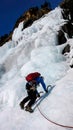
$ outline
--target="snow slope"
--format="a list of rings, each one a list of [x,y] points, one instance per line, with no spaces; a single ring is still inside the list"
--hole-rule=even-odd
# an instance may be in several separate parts
[[[67,130],[67,128],[56,125],[46,120],[40,113],[38,109],[38,108],[36,108],[33,114],[31,114],[20,109],[19,104],[22,99],[26,96],[25,83],[26,85],[25,77],[28,73],[36,71],[38,71],[44,76],[46,85],[51,84],[56,84],[56,85],[48,95],[48,96],[41,101],[39,105],[39,108],[43,114],[49,119],[57,123],[61,124],[65,126],[73,126],[73,103],[72,105],[73,99],[73,69],[68,66],[73,63],[73,40],[71,39],[67,39],[67,43],[62,45],[58,45],[57,42],[57,33],[61,25],[62,27],[62,25],[67,22],[62,18],[61,11],[62,11],[59,7],[54,10],[40,19],[36,21],[29,27],[22,31],[23,26],[23,22],[19,24],[18,28],[15,29],[13,33],[12,39],[13,40],[8,42],[0,48],[0,130],[41,130],[39,129],[46,130],[50,129],[53,130]],[[65,56],[61,54],[62,50],[66,44],[70,44],[71,48],[71,51]],[[42,90],[44,91],[41,86],[39,88],[38,86],[38,91]]]

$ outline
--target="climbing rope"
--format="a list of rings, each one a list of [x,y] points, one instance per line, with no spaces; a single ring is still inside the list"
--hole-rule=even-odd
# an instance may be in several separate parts
[[[41,111],[39,107],[37,106],[38,109],[41,115],[48,121],[58,126],[68,128],[73,128],[73,126],[69,126],[61,124],[58,123],[53,121],[45,116],[45,114]]]

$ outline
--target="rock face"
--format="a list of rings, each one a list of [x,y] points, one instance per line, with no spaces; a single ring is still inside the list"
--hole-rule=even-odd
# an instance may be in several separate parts
[[[64,19],[67,20],[67,23],[62,26],[61,29],[64,30],[62,31],[66,33],[68,38],[72,38],[73,36],[73,0],[63,0],[63,1],[60,5],[61,8],[63,9],[62,14]],[[58,38],[59,44],[61,44],[65,43],[65,39],[64,35],[59,33]],[[62,54],[65,54],[70,52],[70,46],[68,43],[64,48],[62,52]],[[70,62],[70,67],[73,68],[73,56]],[[61,30],[60,31],[61,33]],[[62,39],[61,40],[61,38],[62,38]]]
[[[70,45],[68,43],[63,50],[62,53],[63,54],[69,52],[70,52]]]
[[[65,19],[69,19],[72,23],[73,21],[73,0],[64,0],[60,5],[61,9],[62,7],[64,11],[63,15]]]
[[[67,40],[65,37],[64,32],[61,30],[59,30],[58,33],[58,45],[64,44]]]
[[[1,46],[6,42],[12,39],[12,35],[15,28],[17,28],[20,22],[24,21],[24,24],[23,29],[24,29],[31,25],[33,22],[41,17],[51,11],[51,8],[50,3],[45,2],[42,6],[41,4],[41,8],[35,7],[30,8],[28,11],[27,11],[19,18],[18,19],[15,24],[14,28],[13,29],[8,36],[6,33],[4,36],[0,37],[0,46]]]
[[[58,38],[58,42],[59,46],[60,44],[64,44],[66,41],[66,37],[64,36],[64,32],[67,34],[68,38],[72,38],[73,36],[73,23],[72,25],[73,21],[73,0],[64,0],[60,5],[60,7],[64,10],[62,12],[63,18],[67,20],[68,22],[62,26],[60,30],[59,29]]]
[[[67,40],[64,34],[65,33],[66,33],[68,38],[72,38],[73,36],[73,27],[72,23],[68,21],[67,23],[63,25],[59,31],[58,36],[58,43],[59,45],[64,44]]]
[[[0,37],[0,46],[2,46],[2,45],[10,40],[11,40],[12,36],[12,32],[10,32],[9,36],[8,34],[4,34],[6,35]]]
[[[41,8],[35,7],[31,8],[22,15],[17,21],[14,27],[14,28],[18,27],[19,23],[23,21],[24,21],[24,25],[23,29],[27,28],[29,26],[36,20],[43,16],[45,14],[46,14],[51,11],[51,8],[48,7],[48,3],[46,1],[42,6],[41,4]]]

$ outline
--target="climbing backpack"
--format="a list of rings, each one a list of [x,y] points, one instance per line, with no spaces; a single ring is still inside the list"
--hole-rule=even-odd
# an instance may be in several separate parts
[[[39,77],[41,74],[38,72],[33,72],[35,73],[31,73],[29,74],[25,77],[26,81],[31,82],[29,81],[35,80],[35,78]]]

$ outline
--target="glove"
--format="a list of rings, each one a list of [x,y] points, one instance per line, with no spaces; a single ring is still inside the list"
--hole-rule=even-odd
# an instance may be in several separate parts
[[[48,93],[48,90],[46,88],[45,92]]]
[[[38,97],[40,97],[40,94],[38,92]]]
[[[37,97],[41,97],[40,96],[39,92],[36,97],[39,98]]]

